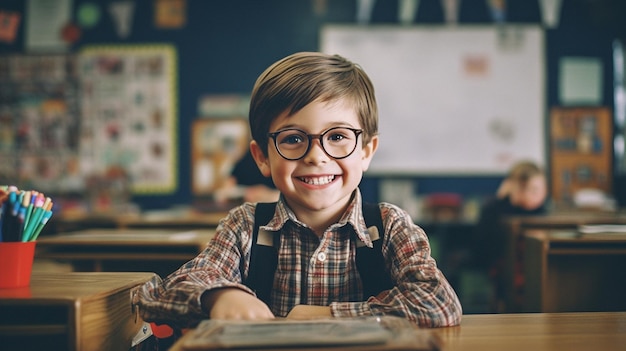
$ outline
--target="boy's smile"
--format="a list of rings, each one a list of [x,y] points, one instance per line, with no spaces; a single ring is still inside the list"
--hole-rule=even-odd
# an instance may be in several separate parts
[[[300,180],[308,184],[313,185],[324,185],[330,183],[335,180],[336,177],[332,175],[328,176],[322,177],[315,177],[317,178],[311,177],[301,177]]]
[[[310,147],[304,156],[297,160],[288,160],[279,154],[272,139],[268,145],[268,157],[264,157],[256,143],[252,142],[251,147],[262,173],[266,176],[271,176],[276,186],[281,192],[292,210],[300,220],[315,229],[322,230],[339,218],[347,206],[354,190],[358,187],[363,173],[368,167],[377,146],[378,138],[374,137],[371,143],[363,147],[362,136],[355,134],[357,145],[353,152],[345,158],[337,159],[329,156],[322,146],[319,139],[312,138]],[[356,110],[344,100],[326,102],[314,101],[290,117],[285,111],[270,124],[270,132],[275,132],[290,128],[296,128],[310,134],[321,134],[334,127],[361,128]],[[323,137],[326,143],[327,138],[335,138],[335,134]]]

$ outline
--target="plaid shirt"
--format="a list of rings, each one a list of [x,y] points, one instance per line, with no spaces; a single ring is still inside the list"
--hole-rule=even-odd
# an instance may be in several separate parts
[[[456,325],[460,323],[462,309],[458,298],[430,255],[430,248],[427,236],[419,226],[415,225],[407,213],[393,204],[379,203],[385,231],[382,252],[395,287],[361,302],[361,280],[355,263],[356,241],[361,241],[371,248],[372,243],[363,218],[360,192],[356,190],[353,200],[339,222],[330,226],[320,238],[309,228],[297,219],[281,197],[276,207],[276,214],[268,224],[260,229],[280,233],[279,261],[275,276],[270,308],[277,317],[285,317],[295,305],[301,304],[330,306],[333,317],[384,315],[402,316],[420,326],[433,327]],[[234,209],[221,221],[212,240],[200,254],[163,280],[158,276],[132,292],[132,302],[139,307],[142,318],[147,321],[186,327],[191,326],[208,317],[201,307],[201,295],[207,290],[226,287],[235,287],[255,294],[242,283],[242,276],[247,277],[256,204],[246,203]]]

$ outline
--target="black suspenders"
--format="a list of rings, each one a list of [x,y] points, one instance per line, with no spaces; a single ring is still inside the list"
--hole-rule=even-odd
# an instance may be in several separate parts
[[[243,283],[256,292],[257,296],[269,306],[274,274],[277,269],[279,236],[273,234],[271,243],[259,244],[259,227],[267,223],[274,215],[276,203],[258,203],[255,212],[255,220],[252,238],[252,243],[248,278]],[[394,285],[386,269],[382,252],[382,244],[384,232],[380,210],[377,204],[363,203],[363,213],[367,228],[376,227],[379,234],[379,239],[373,238],[373,249],[366,246],[358,247],[355,260],[363,285],[363,300],[376,295],[382,291],[391,289]]]

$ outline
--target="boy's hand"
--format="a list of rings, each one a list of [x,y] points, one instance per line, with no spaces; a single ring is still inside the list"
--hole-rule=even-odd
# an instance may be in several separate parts
[[[206,293],[202,296],[202,305],[204,310],[208,312],[210,319],[216,319],[254,320],[265,319],[271,319],[275,318],[267,305],[254,296],[242,290],[235,288],[223,288],[210,291]]]
[[[328,306],[299,305],[298,305],[295,305],[289,313],[286,318],[289,319],[309,319],[324,318],[328,318],[332,317],[331,308]]]

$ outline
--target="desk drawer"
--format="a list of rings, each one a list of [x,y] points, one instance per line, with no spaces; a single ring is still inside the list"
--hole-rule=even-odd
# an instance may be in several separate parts
[[[73,338],[72,332],[75,328],[71,324],[68,311],[68,306],[53,306],[31,305],[15,303],[10,305],[4,304],[0,304],[0,345],[2,345],[2,350],[32,350],[36,349],[49,350],[71,350],[70,342]]]

